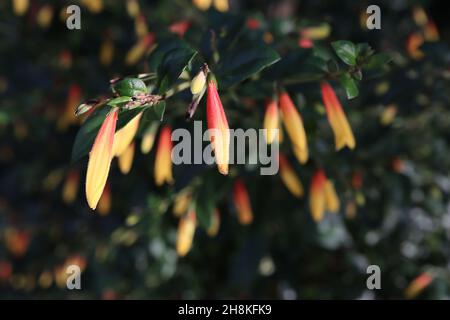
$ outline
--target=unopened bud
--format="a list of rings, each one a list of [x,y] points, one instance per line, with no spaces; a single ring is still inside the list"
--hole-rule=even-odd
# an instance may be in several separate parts
[[[199,94],[204,88],[206,83],[206,77],[203,71],[201,71],[192,79],[191,83],[191,87],[190,88],[193,95]]]

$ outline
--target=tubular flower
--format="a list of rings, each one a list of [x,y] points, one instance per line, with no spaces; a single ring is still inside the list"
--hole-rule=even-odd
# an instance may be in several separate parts
[[[131,169],[133,161],[135,149],[135,142],[131,143],[119,157],[118,159],[119,167],[120,171],[124,174],[128,174]]]
[[[27,252],[30,242],[30,233],[26,230],[22,230],[14,228],[6,228],[4,235],[5,243],[4,241],[6,247],[14,256],[19,257],[23,256]]]
[[[229,153],[230,137],[228,122],[219,96],[216,83],[214,79],[208,81],[207,94],[207,124],[210,136],[211,145],[214,151],[217,165],[220,173],[224,175],[228,174]]]
[[[114,139],[113,150],[113,156],[120,156],[127,148],[131,143],[134,138],[139,126],[139,122],[142,116],[142,112],[137,115],[123,127],[115,133]]]
[[[215,237],[217,234],[219,230],[220,226],[220,213],[218,209],[216,208],[215,207],[214,211],[210,225],[207,231],[208,236],[213,237]]]
[[[62,196],[63,200],[66,204],[70,204],[73,203],[77,196],[79,183],[79,175],[78,171],[74,170],[71,170],[68,175],[66,179],[63,187]]]
[[[23,16],[27,11],[29,7],[29,0],[14,0],[13,3],[13,9],[14,13],[18,16]]]
[[[158,127],[158,122],[153,122],[150,126],[145,132],[141,142],[141,153],[146,154],[150,152],[154,144],[156,134]]]
[[[412,15],[415,22],[418,26],[424,26],[428,21],[428,17],[424,9],[420,6],[417,6],[413,8]]]
[[[253,214],[249,197],[247,189],[241,179],[235,181],[233,188],[233,193],[234,203],[236,207],[238,220],[242,225],[246,225],[250,224],[253,220]]]
[[[148,34],[142,37],[137,44],[134,45],[128,52],[125,58],[125,61],[126,65],[133,65],[137,63],[151,46],[154,43],[155,37],[153,33],[148,33]]]
[[[196,215],[195,211],[191,210],[185,215],[181,218],[179,223],[177,236],[176,247],[177,254],[180,256],[184,256],[190,251],[192,244],[195,232],[197,222]]]
[[[109,184],[107,183],[101,196],[99,201],[97,210],[101,216],[105,216],[109,214],[111,207],[111,193]]]
[[[104,189],[107,179],[113,154],[114,135],[118,116],[118,109],[114,108],[108,113],[97,135],[90,153],[86,178],[86,195],[88,203],[91,209],[95,209]]]
[[[212,3],[212,0],[193,0],[193,4],[199,9],[203,11],[205,11],[209,9]]]
[[[176,22],[170,25],[169,27],[169,31],[180,36],[180,37],[184,37],[184,35],[188,30],[190,26],[191,25],[189,21],[185,20],[177,22]]]
[[[172,161],[171,156],[172,148],[171,133],[171,129],[168,125],[162,128],[160,133],[158,145],[155,162],[154,172],[155,182],[158,187],[164,184],[164,182],[171,183],[173,182],[172,171]]]
[[[408,299],[412,299],[419,295],[424,289],[430,285],[433,280],[432,276],[428,273],[424,272],[413,280],[410,284],[406,289],[404,294]]]
[[[439,32],[436,25],[433,21],[430,20],[424,27],[424,36],[426,41],[432,42],[436,42],[440,40]]]
[[[330,34],[331,30],[330,25],[329,25],[325,23],[320,25],[316,26],[307,27],[301,30],[300,33],[301,37],[304,38],[312,40],[321,40],[327,38]]]
[[[64,112],[60,118],[58,119],[57,126],[59,130],[66,130],[68,126],[72,124],[77,121],[77,119],[74,112],[81,99],[81,87],[77,84],[72,84],[69,89],[65,108]]]
[[[325,108],[327,114],[328,120],[332,128],[335,138],[336,150],[339,150],[346,146],[347,146],[352,150],[356,145],[354,136],[345,114],[337,97],[332,87],[326,82],[321,82],[321,89],[322,97]]]
[[[114,56],[114,44],[111,38],[108,36],[102,43],[100,48],[99,55],[99,59],[100,63],[104,66],[108,66],[112,63]]]
[[[100,13],[103,9],[103,0],[81,0],[81,2],[90,12],[95,14]]]
[[[54,13],[53,8],[51,5],[44,5],[38,11],[36,19],[39,26],[43,28],[48,28],[53,18]]]
[[[304,191],[303,186],[301,182],[293,169],[287,159],[283,154],[279,154],[280,175],[282,180],[286,187],[294,196],[298,198],[304,195]]]
[[[133,18],[137,16],[140,12],[140,8],[138,0],[127,0],[126,6],[127,10],[129,16]]]
[[[277,138],[277,134],[280,130],[279,129],[279,117],[278,106],[276,100],[271,100],[267,102],[266,107],[264,122],[265,135],[267,143],[270,144]]]
[[[308,149],[305,130],[304,128],[302,119],[290,97],[287,92],[282,92],[279,96],[279,104],[281,111],[283,121],[287,132],[290,138],[291,142],[293,146],[294,153],[301,164],[306,163],[308,159]]]
[[[222,12],[227,12],[229,9],[229,4],[228,0],[213,0],[214,6],[215,7],[217,11]]]
[[[407,39],[406,46],[407,51],[411,58],[415,59],[416,60],[422,59],[424,57],[424,53],[423,51],[419,49],[422,45],[424,42],[423,36],[420,33],[416,32],[410,34]]]
[[[324,190],[325,194],[325,202],[327,211],[334,213],[338,211],[340,206],[340,202],[335,190],[333,183],[331,181],[327,180],[325,184]]]
[[[173,214],[178,217],[181,217],[188,209],[192,201],[192,195],[190,191],[186,190],[184,190],[179,193],[175,198],[173,209]]]
[[[325,190],[326,178],[325,174],[323,170],[317,170],[314,174],[311,181],[310,192],[310,208],[312,217],[315,222],[320,222],[323,218],[324,213],[326,204]]]

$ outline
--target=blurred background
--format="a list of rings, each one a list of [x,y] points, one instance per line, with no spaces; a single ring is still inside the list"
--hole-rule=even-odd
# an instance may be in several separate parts
[[[374,1],[246,1],[240,0],[216,1],[207,9],[204,1],[177,0],[173,1],[83,1],[8,0],[0,2],[0,298],[127,299],[233,298],[314,299],[382,299],[405,298],[443,299],[450,298],[450,119],[449,98],[450,63],[448,11],[443,1],[378,1],[381,11],[381,30],[367,30],[365,10]],[[246,226],[239,224],[231,190],[225,181],[216,205],[220,212],[220,228],[214,237],[198,227],[190,253],[180,258],[175,249],[179,219],[173,213],[173,201],[180,190],[194,179],[213,179],[221,186],[223,181],[215,169],[200,172],[193,166],[174,167],[175,186],[156,187],[153,181],[154,150],[145,154],[139,149],[143,129],[138,130],[136,151],[131,171],[124,176],[113,160],[107,186],[96,212],[89,210],[84,193],[87,157],[72,164],[71,152],[81,121],[73,115],[81,101],[110,94],[109,79],[150,71],[144,54],[164,34],[172,34],[197,47],[213,23],[238,16],[245,21],[240,31],[261,39],[284,57],[287,49],[326,46],[333,40],[367,42],[377,52],[387,52],[391,57],[390,70],[376,77],[362,78],[357,99],[347,100],[343,91],[338,93],[357,141],[357,149],[335,152],[332,135],[324,114],[317,82],[286,85],[300,106],[314,160],[303,166],[290,157],[290,162],[304,184],[306,197],[298,199],[289,194],[278,176],[260,176],[254,168],[238,167],[228,180],[238,176],[245,181],[254,215],[253,224]],[[229,103],[224,105],[231,127],[261,127],[264,112],[263,99],[271,94],[244,84],[230,94]],[[310,217],[307,194],[310,180],[318,162],[327,172],[327,176],[333,180],[340,202],[340,210],[316,224]],[[174,98],[167,116],[173,127],[188,126],[183,117],[191,96],[181,93]],[[67,290],[65,267],[77,263],[82,269],[81,290]],[[66,7],[75,3],[81,7],[81,30],[68,30]],[[367,290],[367,265],[378,265],[381,270],[381,290]],[[204,100],[193,119],[204,119]],[[302,61],[284,65],[294,74]],[[307,36],[304,30],[316,30]]]

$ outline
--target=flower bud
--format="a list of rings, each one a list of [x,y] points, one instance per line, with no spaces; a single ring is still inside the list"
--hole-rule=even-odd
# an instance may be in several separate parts
[[[206,77],[203,71],[201,71],[192,79],[190,88],[193,95],[197,95],[198,94],[204,89],[206,82]]]

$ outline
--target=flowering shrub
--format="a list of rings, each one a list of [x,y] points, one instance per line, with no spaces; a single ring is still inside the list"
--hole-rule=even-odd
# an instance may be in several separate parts
[[[448,67],[449,51],[428,8],[382,3],[382,30],[367,29],[367,3],[335,2],[256,1],[197,0],[163,1],[73,1],[82,7],[81,30],[66,29],[68,1],[16,1],[0,4],[0,14],[11,29],[0,47],[6,72],[0,75],[0,94],[7,96],[0,114],[0,127],[4,140],[0,147],[0,161],[9,167],[0,174],[2,185],[0,231],[0,289],[12,296],[23,293],[65,296],[64,269],[75,261],[83,267],[84,297],[199,297],[354,298],[369,295],[413,298],[425,293],[442,298],[450,288],[445,268],[449,255],[440,249],[448,239],[448,151]],[[203,130],[210,131],[197,150],[192,138],[193,164],[175,164],[172,156],[180,150],[174,135],[180,127],[195,135],[195,121],[201,121]],[[384,291],[370,294],[365,285],[366,267],[371,264],[381,265]],[[240,151],[230,130],[265,129],[262,141],[245,140]],[[279,169],[275,175],[261,175],[261,143],[270,149]],[[213,155],[213,163],[195,162],[198,150]],[[244,150],[245,164],[232,162]],[[436,282],[446,292],[431,291]]]

